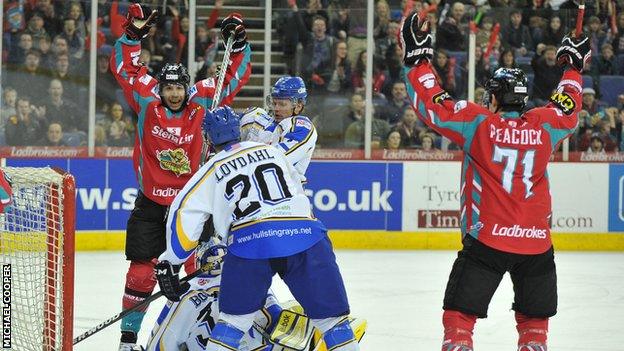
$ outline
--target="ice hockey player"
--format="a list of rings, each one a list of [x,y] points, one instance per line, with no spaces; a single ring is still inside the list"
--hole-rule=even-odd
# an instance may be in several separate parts
[[[209,241],[200,243],[197,247],[195,253],[196,269],[205,266],[209,267],[206,272],[190,281],[188,292],[181,296],[179,302],[168,301],[162,310],[152,331],[146,347],[146,351],[169,350],[178,350],[199,351],[204,350],[212,330],[218,321],[219,311],[218,297],[222,264],[227,249],[217,240],[213,238]],[[273,294],[270,291],[262,311],[257,312],[254,319],[254,327],[247,332],[242,339],[238,350],[268,350],[277,351],[282,349],[271,341],[270,336],[275,322],[291,316],[302,317],[296,313],[291,313],[283,316],[274,313],[276,306],[278,311],[282,310]],[[366,328],[366,321],[358,318],[349,321],[359,342]],[[317,339],[317,334],[312,341],[312,328],[308,329],[304,339],[311,343],[310,350],[324,350],[324,344]]]
[[[156,283],[153,270],[156,258],[164,251],[166,245],[165,232],[165,220],[168,207],[182,187],[199,168],[203,142],[201,124],[205,111],[211,106],[215,91],[215,78],[208,78],[191,86],[186,68],[180,64],[166,64],[156,80],[147,74],[147,68],[137,61],[141,50],[140,40],[145,37],[156,21],[157,11],[150,11],[138,4],[131,4],[128,10],[125,32],[115,43],[110,62],[111,70],[122,89],[129,105],[138,116],[137,131],[133,155],[135,171],[139,185],[139,192],[128,222],[125,253],[130,265],[126,278],[123,309],[127,309],[138,304],[151,294]],[[251,71],[250,60],[251,50],[247,44],[245,28],[240,15],[232,14],[223,20],[221,30],[224,41],[234,34],[234,42],[230,64],[227,68],[221,104],[229,104],[240,89],[248,81]],[[130,350],[135,343],[145,311],[136,311],[124,317],[121,324],[122,334],[119,350]]]
[[[177,271],[194,249],[205,221],[210,216],[214,217],[215,233],[227,238],[228,252],[224,260],[219,299],[220,315],[205,350],[237,350],[245,333],[252,327],[255,313],[263,307],[274,274],[279,273],[296,299],[303,307],[314,325],[322,334],[328,350],[360,350],[348,321],[349,307],[345,289],[325,227],[319,220],[311,217],[311,205],[303,190],[298,173],[278,148],[253,142],[240,142],[240,119],[229,107],[205,113],[204,128],[217,152],[188,182],[172,203],[167,222],[167,249],[160,257],[155,269],[159,286],[169,300],[178,301],[185,289],[180,286]]]
[[[413,13],[404,20],[400,34],[400,42],[403,49],[404,75],[412,105],[420,119],[433,129],[462,147],[464,154],[460,191],[461,197],[461,229],[463,237],[463,247],[453,265],[444,297],[443,314],[444,336],[442,350],[465,351],[473,350],[472,339],[473,329],[477,318],[486,318],[489,303],[505,272],[510,272],[515,294],[513,305],[517,326],[519,351],[545,351],[549,318],[556,314],[557,306],[556,273],[549,224],[551,213],[551,199],[546,168],[551,155],[563,140],[574,132],[577,126],[577,114],[581,107],[582,73],[590,56],[589,39],[583,35],[577,37],[565,36],[557,53],[558,62],[565,66],[565,71],[557,88],[547,106],[535,108],[523,113],[528,97],[527,78],[520,69],[498,69],[487,83],[484,106],[465,101],[453,101],[437,82],[430,63],[433,55],[431,34],[427,30],[427,23]]]
[[[312,123],[308,117],[301,115],[306,104],[307,92],[304,81],[299,77],[284,76],[278,79],[267,99],[267,105],[271,111],[271,114],[261,108],[252,107],[244,112],[241,118],[241,141],[254,141],[273,145],[285,152],[287,158],[299,173],[301,181],[305,183],[306,179],[305,174],[315,148],[317,133]]]
[[[306,182],[305,173],[310,162],[318,136],[316,130],[308,117],[301,115],[305,106],[307,97],[307,92],[305,84],[302,78],[298,77],[285,76],[278,79],[272,88],[270,96],[267,97],[267,105],[273,113],[276,125],[274,129],[270,143],[275,146],[284,151],[287,158],[298,172],[302,183]]]

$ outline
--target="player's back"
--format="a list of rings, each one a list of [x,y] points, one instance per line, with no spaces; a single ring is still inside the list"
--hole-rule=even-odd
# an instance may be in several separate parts
[[[292,253],[318,239],[318,229],[325,230],[321,223],[312,217],[310,202],[304,192],[297,172],[286,158],[283,152],[273,146],[252,142],[243,142],[228,147],[213,158],[207,166],[212,169],[211,182],[214,182],[214,194],[208,197],[213,201],[212,207],[216,232],[225,235],[229,234],[228,243],[232,252],[237,252],[242,256],[247,254],[236,250],[242,246],[255,252],[248,255],[261,256]]]
[[[549,225],[551,213],[551,200],[547,172],[547,166],[554,149],[574,125],[560,125],[556,119],[572,118],[564,116],[554,108],[536,108],[521,115],[515,111],[502,114],[488,114],[478,126],[471,141],[467,146],[462,175],[461,195],[463,200],[462,221],[466,232],[492,247],[510,252],[525,253],[538,253],[546,251],[551,245]]]

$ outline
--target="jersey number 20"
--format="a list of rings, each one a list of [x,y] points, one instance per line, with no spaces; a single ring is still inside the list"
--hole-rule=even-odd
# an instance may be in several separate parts
[[[519,151],[515,149],[507,148],[502,148],[496,145],[495,144],[494,149],[493,161],[499,163],[505,162],[502,178],[502,186],[510,195],[512,191],[513,175],[517,166],[517,163]],[[533,195],[532,189],[533,185],[531,178],[534,164],[535,150],[526,150],[521,162],[523,167],[522,180],[525,185],[525,198],[528,198]]]
[[[238,219],[248,216],[261,208],[260,201],[254,201],[248,198],[253,183],[258,194],[253,197],[262,201],[274,204],[291,197],[282,169],[274,163],[269,163],[258,166],[251,177],[243,174],[239,174],[227,182],[225,190],[227,199],[230,200],[239,192],[240,197],[236,203],[236,207],[234,211],[235,218]]]

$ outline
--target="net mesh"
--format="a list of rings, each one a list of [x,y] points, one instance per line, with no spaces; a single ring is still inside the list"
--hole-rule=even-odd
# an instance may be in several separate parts
[[[28,351],[44,351],[61,350],[63,326],[62,320],[63,266],[63,216],[62,199],[63,176],[49,168],[16,168],[6,167],[2,169],[11,179],[14,201],[13,206],[0,216],[0,255],[2,265],[10,264],[12,280],[11,295],[11,337],[12,349]]]

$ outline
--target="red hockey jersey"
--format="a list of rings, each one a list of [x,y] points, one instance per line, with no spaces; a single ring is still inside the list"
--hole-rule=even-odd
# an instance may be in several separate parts
[[[140,189],[148,198],[162,205],[170,205],[176,195],[199,168],[203,141],[201,130],[201,126],[205,111],[211,107],[215,91],[216,79],[210,78],[200,81],[188,90],[188,103],[182,111],[175,113],[164,107],[158,92],[158,81],[146,73],[146,68],[137,62],[141,50],[140,41],[129,40],[124,33],[116,42],[110,60],[111,69],[120,86],[129,105],[138,115],[137,131],[133,155],[135,171]],[[220,105],[229,105],[237,93],[248,80],[251,73],[251,50],[248,44],[242,52],[231,55],[231,62],[227,69]]]
[[[532,109],[523,114],[515,112],[496,114],[482,106],[466,101],[452,101],[439,85],[429,64],[421,64],[411,69],[404,69],[404,75],[412,105],[420,119],[431,128],[460,146],[464,152],[460,190],[461,231],[463,235],[470,235],[490,247],[507,252],[523,254],[536,254],[546,252],[552,245],[549,225],[551,214],[551,198],[548,179],[547,166],[552,153],[564,139],[574,132],[578,123],[577,114],[581,106],[582,76],[572,69],[565,72],[550,103],[545,106]]]

